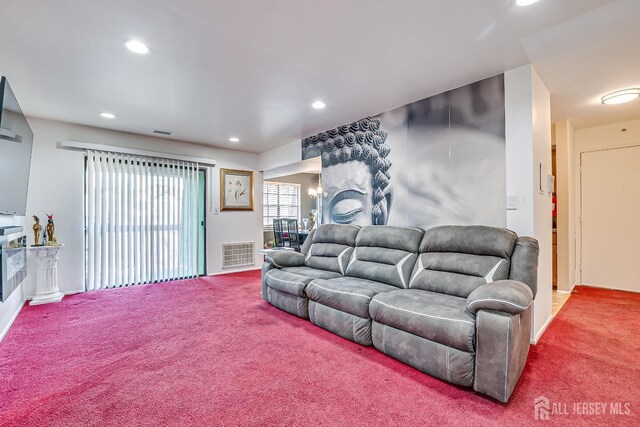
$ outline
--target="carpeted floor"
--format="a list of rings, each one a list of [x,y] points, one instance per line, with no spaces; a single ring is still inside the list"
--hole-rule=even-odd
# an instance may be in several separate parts
[[[529,362],[510,402],[505,405],[423,374],[374,350],[347,341],[271,306],[259,298],[259,271],[194,280],[87,293],[65,297],[62,303],[24,308],[0,346],[0,425],[73,426],[248,425],[343,425],[354,426],[429,425],[524,425],[541,423],[534,418],[534,400],[542,395],[570,415],[551,414],[551,424],[640,425],[640,295],[579,287],[547,331],[538,345],[531,348]],[[590,413],[598,408],[593,402],[622,403],[622,411],[630,410],[631,415],[572,414],[575,402],[593,404],[576,406]]]

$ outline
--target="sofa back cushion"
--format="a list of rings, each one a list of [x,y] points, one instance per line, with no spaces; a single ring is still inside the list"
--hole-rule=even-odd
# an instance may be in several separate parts
[[[476,288],[487,283],[509,278],[510,264],[517,238],[515,233],[505,229],[483,226],[440,226],[426,231],[420,246],[420,254],[413,270],[410,281],[410,288],[427,290],[465,298]]]
[[[308,247],[305,262],[306,266],[317,269],[336,272],[345,275],[345,269],[352,254],[355,243],[360,227],[352,225],[324,224],[318,227],[308,239],[312,239],[311,243]]]
[[[409,279],[416,260],[419,247],[424,231],[420,228],[384,226],[366,226],[361,229],[356,240],[356,247],[352,255],[346,270],[346,275],[388,284],[401,288],[407,288],[409,284]]]

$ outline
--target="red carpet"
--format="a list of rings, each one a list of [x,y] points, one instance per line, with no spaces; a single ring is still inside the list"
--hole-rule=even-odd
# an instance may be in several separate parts
[[[640,295],[579,287],[536,347],[532,346],[529,362],[509,404],[504,405],[430,377],[368,348],[361,347],[278,310],[259,299],[259,271],[188,281],[93,292],[66,297],[60,304],[24,308],[0,346],[0,425],[75,426],[244,425],[384,425],[517,425],[540,424],[534,417],[534,399],[542,395],[565,406],[569,415],[551,414],[551,424],[640,425]],[[628,402],[631,415],[593,414],[572,414],[575,402]]]

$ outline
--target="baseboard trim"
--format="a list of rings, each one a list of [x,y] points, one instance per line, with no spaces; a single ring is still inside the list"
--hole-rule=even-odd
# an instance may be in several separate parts
[[[245,269],[241,269],[229,271],[224,271],[207,274],[207,277],[211,277],[216,276],[230,274],[244,272],[261,270],[261,267],[252,266],[250,267]]]
[[[598,286],[587,284],[578,284],[575,286],[588,287],[586,288],[599,289],[608,290],[622,292],[627,292],[636,294],[640,293],[640,290],[635,290],[623,289],[606,287],[602,286]]]
[[[27,300],[23,300],[20,304],[10,320],[0,334],[0,342],[1,342],[7,333],[21,311],[26,301]]]
[[[553,315],[550,315],[534,338],[530,340],[530,343],[536,345],[539,340],[550,324],[553,319]]]

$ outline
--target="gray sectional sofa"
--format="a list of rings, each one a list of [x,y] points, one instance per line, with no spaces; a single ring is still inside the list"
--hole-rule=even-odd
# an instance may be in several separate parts
[[[444,226],[426,230],[410,227],[337,225],[325,224],[313,231],[299,252],[276,252],[267,257],[262,269],[262,296],[273,305],[289,313],[304,318],[323,328],[362,345],[370,346],[421,371],[457,385],[471,387],[478,392],[506,402],[512,393],[526,362],[530,339],[531,304],[536,295],[538,254],[538,245],[535,239],[517,236],[513,231],[483,226]]]

